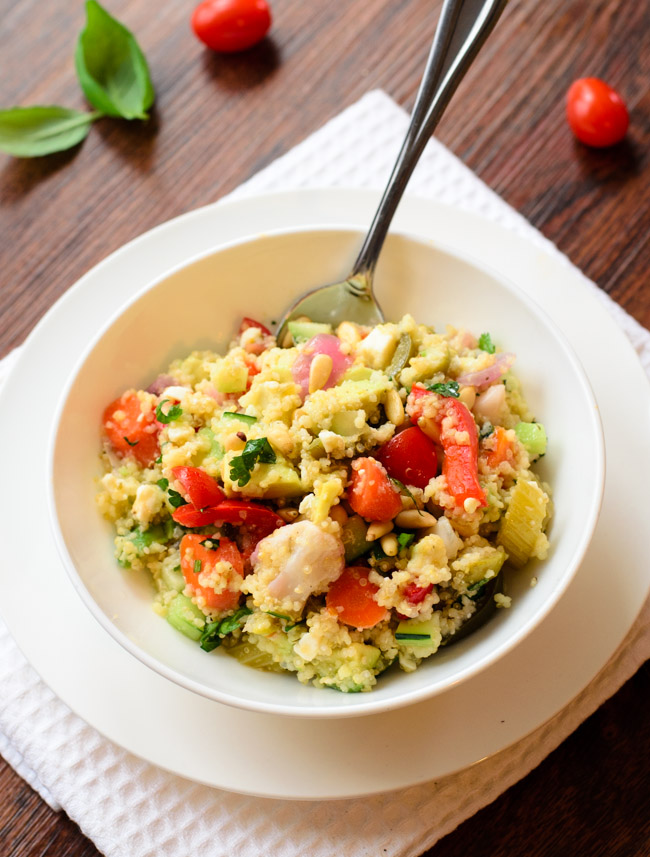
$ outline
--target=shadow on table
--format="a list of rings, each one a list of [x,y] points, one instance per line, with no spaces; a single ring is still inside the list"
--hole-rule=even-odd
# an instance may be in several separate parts
[[[265,38],[262,42],[243,52],[232,54],[218,54],[209,50],[203,52],[203,65],[206,72],[216,82],[232,91],[240,91],[253,88],[261,83],[273,74],[280,65],[281,55],[278,48],[272,39]]]

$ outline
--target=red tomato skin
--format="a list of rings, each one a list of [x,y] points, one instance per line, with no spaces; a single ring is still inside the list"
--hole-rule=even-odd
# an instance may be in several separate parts
[[[237,525],[243,525],[249,528],[256,528],[268,534],[278,527],[283,526],[286,522],[270,508],[262,504],[250,501],[230,500],[225,500],[212,510],[216,516],[216,520]]]
[[[389,475],[407,485],[411,485],[424,489],[432,478],[436,477],[438,473],[438,460],[435,444],[415,425],[402,431],[381,447],[375,456],[384,466]]]
[[[206,46],[219,53],[234,53],[248,49],[263,39],[271,25],[271,15],[269,6],[266,0],[204,0],[194,10],[191,21],[192,28],[195,34]]]
[[[239,332],[239,336],[248,329],[253,327],[259,329],[264,335],[268,336],[272,335],[270,330],[264,325],[260,322],[256,320],[249,317],[243,317],[240,325]]]
[[[196,509],[192,504],[187,504],[174,509],[172,513],[172,517],[174,521],[182,526],[190,528],[197,528],[212,525],[218,520],[218,516],[214,508],[203,510]]]
[[[575,136],[582,142],[591,147],[602,148],[614,145],[624,139],[629,123],[629,113],[621,96],[605,82],[597,78],[582,78],[574,82],[567,91],[566,106],[567,120]]]
[[[175,479],[180,482],[191,504],[198,510],[204,510],[216,505],[225,499],[225,494],[219,486],[215,479],[200,468],[188,466],[178,466],[171,469]]]
[[[359,458],[353,464],[348,491],[348,500],[353,510],[367,520],[374,521],[384,521],[393,519],[402,509],[400,494],[391,483],[382,464],[372,458]]]
[[[135,391],[129,391],[106,407],[103,416],[103,425],[109,440],[114,450],[122,457],[132,455],[144,468],[152,464],[159,454],[158,433],[161,426],[157,421],[153,412],[143,414],[138,396]],[[125,415],[121,421],[116,420],[115,415],[118,411]]]
[[[200,594],[204,597],[207,607],[218,610],[232,610],[238,605],[241,593],[228,590],[217,594],[212,588],[199,584],[199,576],[201,572],[194,572],[194,563],[197,559],[202,563],[201,571],[209,571],[216,563],[224,561],[230,563],[236,573],[242,578],[244,572],[242,559],[236,545],[226,538],[219,538],[219,547],[215,550],[211,550],[201,545],[201,541],[206,540],[207,536],[196,534],[187,534],[182,538],[180,547],[181,561],[181,570],[186,581],[193,589],[195,593]]]

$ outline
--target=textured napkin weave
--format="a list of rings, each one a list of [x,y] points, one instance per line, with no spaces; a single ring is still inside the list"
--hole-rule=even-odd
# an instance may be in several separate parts
[[[0,619],[0,753],[54,808],[62,807],[107,857],[187,857],[190,853],[211,857],[259,857],[260,853],[283,857],[330,857],[334,852],[341,857],[416,857],[532,770],[636,671],[650,655],[650,601],[616,653],[595,679],[571,704],[532,734],[490,758],[435,783],[357,800],[303,803],[247,797],[194,784],[138,759],[105,739],[67,708],[28,665]],[[363,187],[380,189],[386,181],[406,127],[406,114],[382,92],[371,92],[237,190],[232,197],[302,187]],[[558,250],[480,181],[443,146],[431,140],[408,187],[411,192],[478,213],[496,221],[557,255]],[[650,375],[650,334],[592,284],[593,289],[625,330]],[[12,355],[0,364],[0,382],[7,369]]]

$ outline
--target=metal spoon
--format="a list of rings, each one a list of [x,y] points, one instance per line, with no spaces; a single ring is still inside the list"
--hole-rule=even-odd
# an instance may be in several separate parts
[[[344,319],[365,325],[374,325],[383,321],[384,317],[373,293],[373,277],[378,258],[395,211],[417,162],[452,96],[507,4],[507,0],[445,0],[404,141],[380,203],[353,268],[344,281],[313,289],[292,305],[283,318],[277,332],[278,343],[284,342],[288,321],[303,316],[318,322],[329,322],[334,326]]]

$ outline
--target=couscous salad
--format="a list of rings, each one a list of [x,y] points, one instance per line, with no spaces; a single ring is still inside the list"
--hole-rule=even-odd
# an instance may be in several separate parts
[[[130,389],[107,407],[103,416],[103,475],[97,497],[100,510],[114,525],[116,558],[122,568],[149,572],[154,586],[154,610],[208,653],[219,648],[253,668],[294,672],[300,681],[347,692],[368,691],[391,664],[408,672],[469,629],[493,607],[511,604],[500,584],[503,563],[518,567],[548,552],[549,490],[531,468],[546,451],[546,431],[529,410],[512,369],[515,357],[484,333],[479,336],[451,327],[441,334],[407,316],[369,329],[345,321],[335,329],[306,320],[290,322],[290,336],[280,346],[264,324],[245,318],[228,353],[196,352],[176,361],[146,389]]]

